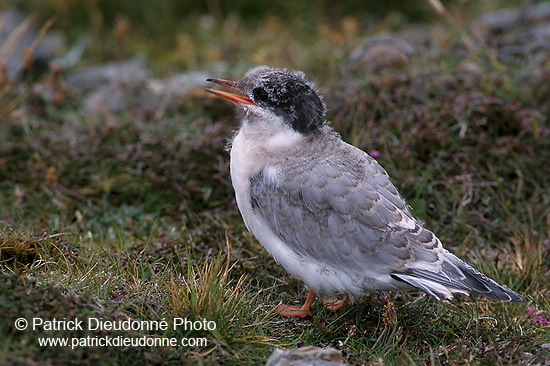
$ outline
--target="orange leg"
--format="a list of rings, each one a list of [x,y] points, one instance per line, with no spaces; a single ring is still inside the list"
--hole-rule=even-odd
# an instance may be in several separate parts
[[[309,311],[312,304],[316,296],[314,292],[308,289],[308,294],[305,303],[301,306],[279,304],[275,310],[280,314],[285,317],[292,316],[298,316],[302,318],[311,317],[312,313]]]
[[[344,305],[348,303],[349,299],[348,295],[346,294],[345,294],[343,299],[341,300],[335,300],[331,299],[323,301],[323,302],[327,308],[328,309],[334,311],[341,309]]]

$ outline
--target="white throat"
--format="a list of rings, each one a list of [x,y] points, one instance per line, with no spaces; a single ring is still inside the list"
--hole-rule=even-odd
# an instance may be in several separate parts
[[[303,134],[296,131],[286,124],[282,118],[274,114],[260,110],[254,110],[255,113],[248,113],[243,120],[240,128],[232,144],[232,150],[241,148],[240,144],[244,144],[251,155],[243,156],[244,159],[257,159],[264,160],[274,156],[278,156],[293,148],[305,138]]]
[[[237,202],[246,224],[250,229],[247,215],[250,203],[249,190],[250,178],[262,170],[275,182],[279,178],[278,173],[270,164],[275,159],[280,159],[302,142],[305,136],[284,124],[281,118],[272,114],[263,114],[262,118],[246,116],[242,122],[241,127],[234,137],[231,145],[230,160],[230,170],[232,183],[235,190]]]

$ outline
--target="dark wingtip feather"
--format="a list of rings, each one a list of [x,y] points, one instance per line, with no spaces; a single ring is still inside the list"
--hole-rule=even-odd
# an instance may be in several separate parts
[[[502,285],[485,275],[457,257],[453,255],[454,258],[451,258],[451,262],[464,274],[464,280],[462,281],[470,291],[474,292],[495,300],[500,300],[506,302],[525,302],[525,300],[518,294],[504,285]]]
[[[437,297],[450,297],[451,292],[476,293],[494,300],[500,300],[506,302],[526,302],[521,296],[507,287],[499,284],[449,252],[445,252],[445,262],[444,260],[440,272],[435,272],[425,269],[411,268],[402,273],[391,275],[394,279],[409,283],[409,284]],[[438,285],[444,285],[447,289],[438,293],[437,288]],[[433,289],[428,286],[431,281],[433,284]]]

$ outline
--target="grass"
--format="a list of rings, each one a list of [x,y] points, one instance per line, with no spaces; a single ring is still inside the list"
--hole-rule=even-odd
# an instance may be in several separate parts
[[[550,146],[548,119],[548,63],[532,70],[529,54],[508,61],[493,57],[496,50],[483,43],[463,53],[458,38],[471,37],[460,19],[472,19],[475,12],[464,7],[455,17],[431,21],[448,23],[424,35],[440,43],[429,52],[416,52],[407,63],[373,72],[347,65],[344,58],[370,34],[408,29],[408,22],[389,16],[367,27],[357,15],[303,25],[272,16],[253,23],[236,14],[209,25],[195,17],[188,22],[201,32],[176,31],[184,57],[172,48],[158,49],[170,39],[155,44],[130,32],[104,43],[113,30],[96,24],[89,59],[115,59],[114,51],[133,55],[137,46],[153,55],[155,73],[168,75],[174,67],[213,72],[222,60],[228,72],[214,77],[237,78],[250,66],[262,63],[304,69],[319,85],[329,108],[328,118],[346,140],[367,151],[378,151],[378,158],[419,218],[442,239],[445,246],[487,274],[521,293],[528,301],[523,304],[505,304],[480,298],[440,302],[421,294],[373,294],[335,314],[314,302],[314,319],[283,319],[271,311],[279,302],[298,303],[306,297],[302,284],[284,271],[247,232],[234,204],[225,144],[235,127],[232,108],[196,91],[160,113],[135,103],[119,114],[87,114],[81,106],[83,96],[64,83],[65,70],[54,68],[34,81],[1,85],[0,166],[0,329],[5,336],[0,346],[0,364],[238,364],[263,365],[275,347],[290,348],[309,345],[338,348],[351,365],[508,365],[548,364],[550,306],[549,268],[550,200],[548,193]],[[167,330],[75,331],[19,331],[14,328],[16,318],[83,319],[169,321]],[[38,337],[207,338],[207,344],[182,347],[40,347]],[[194,330],[173,327],[176,318],[214,321],[217,328]]]

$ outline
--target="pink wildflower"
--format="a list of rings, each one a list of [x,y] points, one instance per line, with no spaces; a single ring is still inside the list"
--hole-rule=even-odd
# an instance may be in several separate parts
[[[540,324],[542,326],[547,327],[545,326],[550,326],[550,320],[547,315],[546,315],[535,307],[530,306],[526,309],[528,314],[533,322]]]

